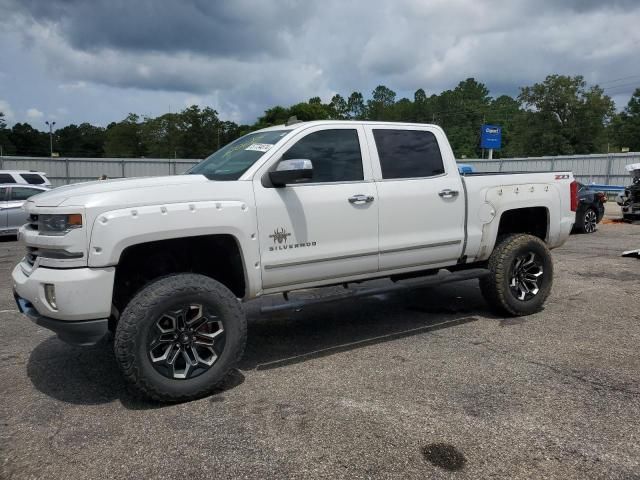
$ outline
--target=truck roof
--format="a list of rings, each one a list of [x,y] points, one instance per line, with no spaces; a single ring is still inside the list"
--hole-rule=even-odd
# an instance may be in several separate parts
[[[0,170],[0,173],[19,174],[26,173],[30,173],[43,175],[47,176],[46,172],[44,172],[37,170]]]
[[[373,121],[367,120],[313,120],[315,121],[298,122],[290,125],[282,124],[273,126],[258,130],[256,132],[279,130],[293,130],[304,126],[305,127],[317,125],[321,125],[344,124],[345,122],[352,123],[356,125],[379,125],[402,126],[406,127],[409,126],[426,126],[440,129],[440,126],[433,124],[416,123],[406,122]]]

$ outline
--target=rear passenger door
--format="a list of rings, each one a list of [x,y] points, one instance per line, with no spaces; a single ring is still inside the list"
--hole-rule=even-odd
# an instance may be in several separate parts
[[[424,126],[370,125],[365,128],[370,148],[379,201],[379,226],[380,270],[436,268],[456,261],[462,253],[464,237],[465,201],[462,182],[455,166],[455,160],[442,131]]]

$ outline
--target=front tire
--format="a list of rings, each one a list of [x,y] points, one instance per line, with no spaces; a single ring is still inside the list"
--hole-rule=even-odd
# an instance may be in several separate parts
[[[222,284],[206,276],[194,274],[176,274],[156,280],[145,287],[131,300],[123,312],[116,329],[114,346],[117,361],[126,379],[140,393],[155,400],[165,402],[187,401],[211,394],[225,379],[243,355],[246,339],[246,318],[234,294]]]
[[[480,279],[480,286],[483,296],[492,308],[501,314],[513,316],[521,316],[533,314],[541,310],[551,290],[553,278],[553,265],[550,253],[544,242],[535,236],[524,234],[512,234],[501,239],[496,246],[488,261],[489,276]]]

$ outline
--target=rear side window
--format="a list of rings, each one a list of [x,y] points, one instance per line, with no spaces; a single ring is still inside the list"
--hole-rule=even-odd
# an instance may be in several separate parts
[[[383,179],[395,179],[429,177],[444,174],[445,171],[441,154],[437,141],[433,133],[427,131],[413,130],[373,129],[373,133],[380,160]]]
[[[7,198],[6,199],[7,189],[8,191],[7,187],[0,187],[0,201],[5,201]]]
[[[0,183],[16,183],[16,182],[12,175],[5,173],[0,173]]]
[[[34,185],[44,184],[45,182],[44,178],[41,175],[37,174],[28,173],[24,173],[19,175],[29,184],[36,184]]]
[[[308,159],[312,161],[313,167],[313,177],[311,182],[339,182],[363,180],[363,166],[357,130],[353,129],[330,129],[311,133],[300,140],[295,144],[282,156],[282,160],[293,159]]]
[[[10,200],[18,201],[19,200],[25,200],[37,194],[42,193],[42,190],[26,187],[12,187],[11,195]]]

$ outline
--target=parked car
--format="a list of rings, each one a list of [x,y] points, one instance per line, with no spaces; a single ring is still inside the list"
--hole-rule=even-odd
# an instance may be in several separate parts
[[[596,225],[600,222],[604,215],[604,205],[607,201],[607,197],[605,193],[594,190],[588,186],[578,182],[578,193],[579,199],[578,208],[576,214],[575,230],[584,233],[592,233],[596,231]]]
[[[640,163],[628,165],[625,167],[633,177],[632,184],[626,187],[617,197],[616,201],[622,208],[623,220],[631,222],[640,221]]]
[[[109,330],[114,331],[115,358],[125,378],[147,396],[164,402],[197,398],[212,392],[240,360],[246,343],[247,321],[240,302],[279,292],[288,300],[288,291],[331,285],[342,285],[385,277],[397,280],[422,276],[421,285],[478,279],[487,304],[504,315],[529,315],[541,310],[552,288],[553,260],[549,250],[565,244],[575,220],[578,188],[571,172],[475,173],[460,175],[445,132],[436,125],[353,121],[317,121],[276,126],[249,133],[222,148],[183,175],[85,183],[58,188],[29,200],[25,206],[31,220],[20,231],[26,245],[26,257],[13,269],[12,278],[19,310],[38,324],[57,333],[64,342],[93,345]],[[269,308],[298,308],[299,302],[286,302]],[[389,281],[383,289],[392,290],[402,286]]]
[[[0,184],[20,184],[39,185],[51,188],[51,182],[47,177],[45,172],[42,172],[30,170],[0,170]]]
[[[4,184],[0,186],[0,236],[16,235],[20,227],[28,222],[28,215],[22,207],[25,201],[30,197],[49,190],[49,188],[41,186],[29,185]]]

